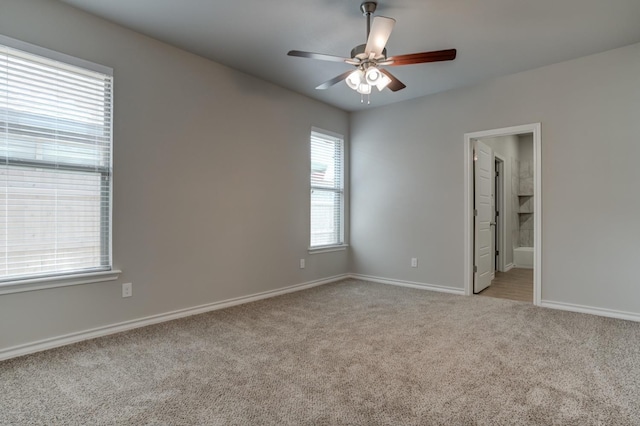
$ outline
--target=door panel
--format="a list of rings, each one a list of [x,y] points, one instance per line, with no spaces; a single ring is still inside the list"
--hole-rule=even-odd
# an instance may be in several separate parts
[[[491,148],[479,141],[474,141],[474,150],[475,202],[475,208],[477,212],[475,219],[474,259],[477,270],[474,275],[474,293],[480,292],[491,284],[492,265],[493,261],[492,248],[493,233],[491,227],[491,223],[493,214],[492,195],[492,177],[494,173],[493,153]]]

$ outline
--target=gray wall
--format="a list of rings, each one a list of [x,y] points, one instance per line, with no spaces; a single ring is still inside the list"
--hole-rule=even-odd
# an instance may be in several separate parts
[[[57,2],[34,0],[3,0],[0,9],[0,32],[5,35],[115,68],[113,266],[124,271],[119,281],[0,296],[0,349],[45,338],[297,284],[348,272],[347,251],[308,256],[309,186],[309,135],[312,125],[349,136],[349,115],[342,111],[140,35]],[[133,282],[133,298],[121,299],[121,282]],[[299,258],[307,258],[307,268],[299,269]]]
[[[533,163],[533,134],[524,134],[522,135],[518,135],[519,153],[519,157],[520,161],[525,161]]]
[[[640,222],[639,161],[640,109],[640,43],[630,46],[493,80],[474,86],[353,114],[352,125],[351,270],[356,273],[463,288],[464,224],[464,154],[463,137],[465,133],[538,122],[542,122],[542,299],[552,301],[640,313],[640,290],[637,264],[640,257]],[[419,268],[410,268],[409,260],[411,256],[420,258]]]

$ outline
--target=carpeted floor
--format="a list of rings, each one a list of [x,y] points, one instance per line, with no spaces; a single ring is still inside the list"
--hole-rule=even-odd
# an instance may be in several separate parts
[[[481,297],[465,297],[350,280],[297,293],[118,334],[0,363],[0,425],[164,424],[169,425],[340,425],[640,425],[640,324],[534,307],[529,303]]]

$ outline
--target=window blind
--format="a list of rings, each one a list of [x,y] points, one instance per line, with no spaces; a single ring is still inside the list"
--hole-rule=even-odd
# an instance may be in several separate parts
[[[111,269],[110,214],[111,210],[112,76],[107,74],[0,44],[0,282],[55,275]]]
[[[312,131],[310,140],[311,150],[311,214],[310,247],[318,247],[343,244],[343,138],[316,131]]]

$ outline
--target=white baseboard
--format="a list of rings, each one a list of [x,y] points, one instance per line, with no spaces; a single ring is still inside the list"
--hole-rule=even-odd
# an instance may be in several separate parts
[[[464,289],[452,287],[437,285],[415,282],[400,280],[379,277],[357,274],[349,274],[350,278],[374,282],[384,284],[427,290],[447,293],[459,295],[464,295]]]
[[[0,361],[16,357],[92,339],[137,328],[221,309],[295,292],[349,278],[348,273],[327,278],[307,282],[282,288],[226,300],[168,312],[91,329],[45,339],[0,350]]]
[[[533,269],[535,268],[531,265],[520,265],[514,264],[513,268],[524,269]]]
[[[508,272],[509,271],[515,267],[513,263],[508,263],[510,264],[505,265],[504,272]]]
[[[559,302],[542,300],[540,304],[541,307],[561,310],[588,314],[618,319],[640,322],[640,314],[636,313],[627,312],[581,305]]]

